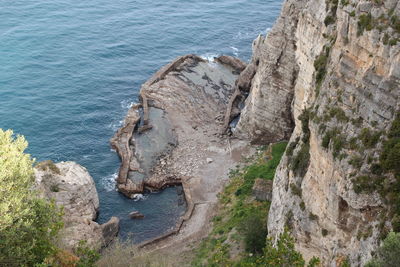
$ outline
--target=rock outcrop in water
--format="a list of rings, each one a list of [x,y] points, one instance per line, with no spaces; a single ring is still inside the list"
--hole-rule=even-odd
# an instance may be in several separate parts
[[[144,189],[159,190],[167,186],[181,184],[183,179],[192,175],[202,164],[207,163],[207,155],[218,154],[221,148],[217,148],[222,141],[220,131],[227,104],[233,92],[234,85],[237,78],[246,65],[238,59],[226,56],[218,57],[215,62],[209,62],[194,55],[188,55],[179,58],[161,69],[143,85],[140,93],[141,103],[131,107],[126,117],[124,127],[120,128],[111,141],[112,147],[116,149],[121,159],[121,165],[117,180],[117,186],[120,192],[129,197],[133,197],[134,193],[141,193]],[[174,159],[174,154],[181,158]],[[231,148],[230,154],[235,149]],[[227,145],[226,139],[223,144]]]
[[[393,182],[393,173],[381,171],[380,156],[386,135],[399,109],[400,85],[400,63],[399,26],[400,6],[398,0],[376,1],[287,0],[284,4],[281,16],[267,37],[258,36],[253,45],[253,58],[244,72],[255,73],[254,77],[244,83],[246,88],[250,85],[249,93],[236,128],[231,129],[235,135],[256,142],[264,143],[290,138],[290,143],[277,171],[274,181],[272,203],[268,220],[269,236],[276,237],[287,226],[296,240],[296,246],[308,260],[313,256],[320,257],[324,266],[338,266],[347,259],[355,266],[363,265],[379,245],[381,238],[391,227],[390,221],[394,211],[390,205],[390,194],[379,196],[378,189],[381,185],[387,193]]]
[[[76,248],[81,240],[86,240],[88,246],[98,249],[109,244],[114,240],[118,233],[119,227],[119,219],[113,216],[107,223],[100,225],[93,221],[96,219],[99,207],[99,201],[94,181],[86,169],[74,162],[62,162],[55,164],[49,160],[38,164],[35,168],[35,177],[38,190],[48,199],[54,199],[56,205],[63,208],[64,214],[63,218],[64,226],[60,234],[60,243],[64,248],[69,249]]]
[[[131,198],[145,190],[158,190],[171,185],[182,184],[188,206],[185,215],[179,220],[176,228],[158,238],[142,243],[141,247],[161,247],[166,244],[170,246],[184,244],[202,237],[206,234],[207,225],[218,201],[217,194],[228,179],[229,170],[237,165],[244,155],[247,155],[253,151],[248,142],[230,138],[221,134],[226,109],[235,87],[235,81],[246,66],[242,61],[225,55],[210,62],[194,55],[188,55],[179,58],[161,69],[142,86],[140,93],[140,104],[132,106],[128,112],[124,125],[111,140],[112,147],[116,149],[121,159],[121,165],[117,181],[117,186],[120,192]]]

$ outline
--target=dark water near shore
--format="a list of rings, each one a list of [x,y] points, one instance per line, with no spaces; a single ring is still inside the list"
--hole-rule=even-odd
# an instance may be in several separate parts
[[[119,158],[109,147],[108,140],[120,125],[129,106],[136,101],[140,85],[163,65],[180,55],[194,53],[207,57],[224,54],[237,56],[246,61],[251,57],[251,44],[258,34],[265,34],[280,12],[281,0],[256,0],[252,1],[236,0],[200,1],[89,0],[85,1],[63,0],[0,0],[0,128],[6,129],[11,128],[17,133],[25,135],[30,144],[29,151],[37,160],[51,159],[55,161],[72,160],[84,165],[95,179],[100,198],[101,207],[99,221],[104,222],[112,216],[118,216],[122,219],[121,230],[124,236],[131,233],[136,242],[159,235],[174,225],[178,217],[183,211],[183,206],[178,206],[179,198],[174,187],[160,193],[147,195],[144,200],[135,202],[127,199],[115,192],[113,180],[119,165]],[[126,215],[133,210],[138,210],[146,215],[144,220],[132,221]]]

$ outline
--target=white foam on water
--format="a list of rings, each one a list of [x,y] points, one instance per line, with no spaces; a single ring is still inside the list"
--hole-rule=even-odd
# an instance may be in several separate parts
[[[205,60],[209,61],[211,63],[215,62],[215,58],[216,58],[220,55],[213,53],[206,53],[200,56],[200,57]]]
[[[136,201],[146,200],[148,196],[141,194],[134,194],[133,196],[133,200]]]
[[[271,30],[271,28],[269,27],[267,29],[266,27],[265,33],[267,37],[268,35]]]
[[[239,55],[239,49],[233,46],[229,47],[233,50],[233,55],[234,53],[235,57],[238,57]]]
[[[108,192],[110,192],[116,190],[116,179],[118,175],[119,174],[116,173],[112,174],[102,178],[100,184],[101,182],[101,186]]]
[[[134,104],[134,102],[127,100],[123,100],[122,102],[121,100],[121,104],[120,102],[122,108],[125,110],[127,110],[133,106]]]
[[[108,127],[114,131],[115,131],[122,127],[123,125],[124,120],[120,120],[118,121],[114,121],[109,124]]]

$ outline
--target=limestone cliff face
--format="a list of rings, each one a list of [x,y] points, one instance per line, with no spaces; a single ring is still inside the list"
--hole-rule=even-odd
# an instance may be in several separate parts
[[[254,55],[250,65],[255,66],[256,73],[251,81],[251,89],[234,134],[250,138],[254,141],[270,142],[290,137],[290,143],[277,171],[274,182],[272,203],[268,220],[269,235],[275,237],[287,226],[296,240],[296,246],[303,254],[306,259],[316,256],[322,259],[324,266],[339,266],[346,258],[355,266],[365,263],[379,244],[382,234],[391,228],[388,202],[370,188],[384,175],[390,180],[391,174],[380,174],[373,167],[379,166],[379,155],[388,130],[399,108],[400,84],[400,48],[399,29],[400,5],[398,0],[379,1],[287,0],[284,4],[281,16],[266,38],[258,37],[253,45]]]

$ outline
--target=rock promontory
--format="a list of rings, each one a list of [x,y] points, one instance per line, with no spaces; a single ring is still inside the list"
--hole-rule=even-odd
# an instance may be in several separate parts
[[[129,197],[146,189],[153,190],[159,190],[167,186],[181,184],[184,177],[190,177],[201,165],[215,163],[213,154],[217,154],[221,151],[232,153],[235,148],[229,147],[227,138],[221,138],[221,131],[227,105],[234,91],[236,81],[239,75],[245,68],[246,64],[238,59],[228,56],[222,56],[211,62],[194,55],[187,55],[178,58],[161,69],[142,86],[140,93],[140,103],[132,106],[126,116],[124,125],[111,140],[112,147],[116,149],[121,159],[121,165],[117,180],[117,186],[120,192]]]
[[[96,188],[93,179],[85,168],[74,162],[66,162],[54,163],[51,161],[45,161],[36,165],[34,170],[37,188],[43,197],[54,200],[56,205],[63,208],[64,216],[63,214],[64,227],[61,231],[60,238],[60,243],[63,248],[71,250],[77,247],[81,240],[85,240],[88,246],[97,249],[106,246],[112,242],[118,233],[119,227],[119,219],[113,216],[107,223],[100,225],[94,221],[97,217],[99,206],[99,201]]]
[[[169,233],[177,234],[173,239],[162,242],[146,241],[147,247],[151,244],[157,246],[183,244],[204,236],[206,227],[218,201],[217,195],[222,189],[228,178],[229,170],[237,165],[245,155],[252,153],[253,149],[247,141],[229,137],[224,130],[224,121],[226,110],[237,87],[236,80],[247,65],[240,60],[229,56],[222,56],[210,61],[194,55],[187,55],[178,58],[162,68],[143,84],[140,93],[140,103],[132,106],[126,116],[124,125],[111,140],[111,144],[121,158],[121,164],[117,180],[117,189],[129,198],[134,198],[137,193],[141,193],[145,190],[160,190],[168,186],[182,185],[187,205],[187,212],[178,222],[177,227]],[[163,238],[171,235],[167,233]]]

